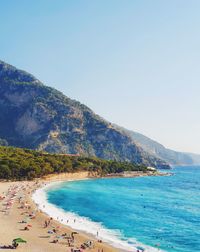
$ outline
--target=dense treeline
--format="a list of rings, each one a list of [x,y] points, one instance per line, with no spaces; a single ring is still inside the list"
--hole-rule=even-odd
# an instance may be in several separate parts
[[[27,149],[23,149],[11,147],[6,147],[0,146],[0,179],[20,180],[25,179],[32,179],[54,173],[70,172],[87,171],[96,172],[101,176],[112,173],[117,173],[125,171],[146,171],[147,168],[144,166],[131,164],[126,162],[122,163],[114,161],[103,160],[98,158],[92,157],[88,157],[72,156],[62,155],[43,153]]]

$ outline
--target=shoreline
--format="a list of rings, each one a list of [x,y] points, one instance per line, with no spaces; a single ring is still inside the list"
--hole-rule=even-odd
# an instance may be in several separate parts
[[[134,248],[125,249],[124,246],[126,246],[125,243],[123,247],[123,245],[118,244],[118,246],[109,240],[105,239],[105,231],[108,236],[114,235],[112,231],[107,229],[102,226],[100,226],[101,224],[94,222],[92,222],[89,218],[80,216],[72,212],[67,212],[48,202],[46,198],[46,190],[56,187],[57,185],[60,186],[60,184],[68,182],[84,180],[87,180],[88,178],[81,178],[82,179],[71,180],[53,181],[48,183],[42,187],[38,188],[34,194],[33,192],[32,199],[40,210],[45,214],[57,221],[62,225],[66,226],[73,231],[77,231],[81,236],[81,234],[90,237],[90,240],[94,241],[100,239],[99,240],[103,241],[103,243],[107,245],[116,251],[127,252],[133,251]],[[99,229],[101,234],[103,230],[104,235],[100,235],[100,234],[96,235],[96,229],[99,233]],[[85,227],[89,227],[90,225],[90,231],[88,231]],[[88,179],[97,179],[95,178],[90,178]],[[73,221],[76,220],[76,222]],[[39,193],[39,198],[38,196]],[[116,237],[111,237],[114,238]]]
[[[41,192],[45,186],[51,187],[54,184],[70,181],[86,179],[99,178],[94,174],[92,175],[87,172],[81,172],[77,173],[56,174],[32,181],[6,182],[1,182],[1,187],[0,194],[5,196],[9,189],[10,188],[16,186],[19,190],[12,206],[8,214],[2,213],[5,202],[4,199],[1,203],[2,210],[0,214],[4,217],[0,219],[0,234],[3,238],[0,245],[10,244],[12,240],[17,237],[21,237],[28,241],[26,244],[20,244],[18,250],[23,252],[40,251],[46,251],[53,252],[56,248],[60,251],[67,251],[71,252],[71,247],[67,248],[65,240],[59,240],[59,242],[55,244],[51,243],[51,242],[57,234],[50,235],[47,233],[47,229],[43,227],[45,222],[49,217],[45,211],[41,209],[33,199],[34,195],[37,191]],[[114,247],[114,243],[110,245],[104,238],[102,243],[97,241],[98,238],[91,234],[87,233],[83,230],[80,230],[76,236],[74,247],[77,248],[86,241],[91,240],[94,244],[95,249],[90,249],[91,252],[102,252],[130,251],[125,249]],[[53,219],[49,228],[50,229],[54,226],[59,226],[59,235],[62,233],[71,233],[77,230],[77,229],[72,228],[65,223],[60,222],[59,220]],[[19,222],[25,214],[27,218],[30,212],[34,212],[36,218],[28,220],[28,222],[31,227],[29,231],[22,231],[22,227],[26,225]],[[23,194],[23,201],[31,208],[27,209],[20,209],[20,205],[18,201],[18,197]],[[137,251],[133,246],[132,251]],[[155,251],[159,251],[157,249],[151,248]],[[8,227],[4,230],[5,224]],[[131,177],[139,177],[135,175]],[[145,250],[149,252],[153,250]]]
[[[71,229],[71,231],[78,231],[80,235],[88,236],[91,240],[95,241],[99,240],[98,239],[103,240],[103,244],[106,246],[105,251],[111,251],[107,249],[112,249],[113,252],[116,251],[125,252],[136,251],[136,248],[126,249],[121,246],[116,247],[113,243],[112,245],[108,239],[108,241],[104,239],[105,238],[100,236],[97,238],[96,233],[88,232],[84,228],[80,229],[80,227],[74,227],[74,225],[71,226],[72,223],[64,224],[61,220],[61,219],[65,219],[67,212],[63,212],[65,211],[57,207],[48,202],[46,198],[46,189],[49,189],[60,184],[68,182],[84,180],[93,179],[110,178],[108,177],[102,177],[86,172],[82,172],[80,173],[70,173],[56,174],[50,175],[41,180],[44,183],[42,187],[41,186],[33,193],[31,197],[32,201],[36,204],[38,209],[40,209],[43,213],[57,221],[62,225],[67,226],[67,228]],[[76,224],[80,219],[84,218],[84,225],[86,225],[85,220],[89,226],[92,221],[85,217],[83,217],[79,216],[74,213],[70,212],[68,212],[68,219],[72,220],[76,219]],[[53,216],[52,217],[52,213],[48,213],[46,205],[51,205],[50,208],[52,208],[53,206],[54,213],[58,213],[59,216],[63,216],[63,218],[57,218],[57,216]],[[41,192],[45,198],[42,199],[43,203],[38,204],[38,200],[34,199],[34,194],[37,198],[37,194],[38,190],[41,197]],[[43,207],[44,203],[45,205],[45,210]],[[115,178],[117,177],[119,176],[115,176]],[[111,230],[106,230],[109,231]]]
[[[93,229],[90,228],[90,231],[84,227],[75,225],[72,223],[64,224],[66,225],[74,230],[78,231],[90,236],[94,239],[97,239],[95,229],[103,231],[104,235],[97,237],[102,240],[107,244],[118,251],[122,251],[126,252],[131,251],[137,251],[137,246],[141,247],[145,247],[145,251],[158,251],[158,248],[148,246],[144,244],[138,242],[132,239],[131,243],[129,245],[128,241],[122,240],[123,238],[121,233],[115,230],[111,230],[106,228],[99,223],[98,222],[94,222],[88,218],[77,215],[72,212],[66,212],[63,210],[48,202],[45,197],[42,204],[40,202],[40,209],[46,213],[47,215],[56,219],[57,217],[55,213],[56,212],[58,216],[63,216],[57,220],[63,225],[64,220],[69,219],[77,219],[76,224],[78,221],[82,222],[82,219],[84,219],[84,225],[87,226],[92,225]],[[128,172],[117,174],[110,174],[104,177],[100,177],[93,174],[91,177],[91,174],[83,177],[76,177],[72,179],[71,176],[66,178],[66,174],[52,175],[47,178],[48,183],[44,187],[37,189],[46,194],[45,191],[50,188],[62,183],[80,180],[92,179],[121,178],[131,178],[153,176],[171,176],[173,173],[165,172],[149,172],[145,173],[138,171],[140,172]],[[45,210],[42,208],[43,203],[54,209],[53,216],[51,209]],[[34,201],[38,203],[38,201],[33,199]],[[58,220],[62,218],[63,221]]]

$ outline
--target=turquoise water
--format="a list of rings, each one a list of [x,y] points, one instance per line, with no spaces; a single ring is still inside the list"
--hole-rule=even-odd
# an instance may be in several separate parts
[[[162,250],[169,251],[180,251],[185,252],[200,251],[200,167],[177,167],[173,169],[174,176],[134,178],[125,178],[99,179],[78,181],[63,183],[58,186],[47,191],[48,201],[53,204],[66,211],[74,212],[80,216],[84,216],[95,222],[100,222],[104,227],[114,230],[120,230],[121,234],[121,238],[130,242],[133,237],[143,244],[149,245],[155,247],[158,245]]]

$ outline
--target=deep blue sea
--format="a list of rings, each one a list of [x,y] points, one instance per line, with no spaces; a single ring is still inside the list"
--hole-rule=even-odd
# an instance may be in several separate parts
[[[47,190],[47,195],[48,201],[67,212],[72,212],[80,216],[87,217],[92,221],[98,223],[110,230],[118,230],[118,238],[125,240],[130,243],[135,239],[142,244],[160,248],[161,250],[183,252],[200,251],[200,167],[176,167],[172,170],[173,176],[150,177],[136,178],[113,178],[97,179],[67,182],[58,185]],[[102,230],[98,230],[100,234]]]

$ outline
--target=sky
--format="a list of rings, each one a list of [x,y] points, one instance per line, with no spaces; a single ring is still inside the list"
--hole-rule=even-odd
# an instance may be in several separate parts
[[[80,101],[107,120],[135,131],[142,133],[172,149],[182,151],[200,153],[200,14],[200,0],[189,0],[88,0],[0,0],[0,59],[17,67],[33,74],[45,84],[56,88],[69,97]]]

